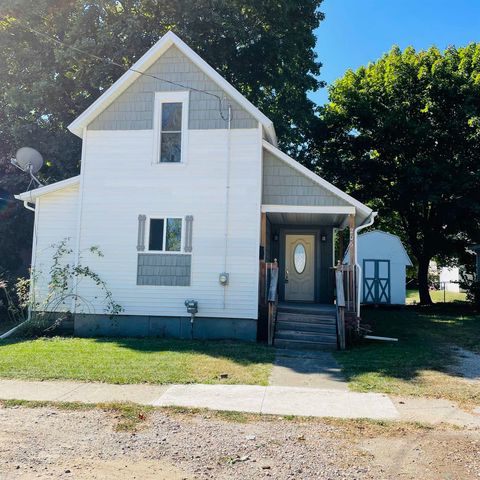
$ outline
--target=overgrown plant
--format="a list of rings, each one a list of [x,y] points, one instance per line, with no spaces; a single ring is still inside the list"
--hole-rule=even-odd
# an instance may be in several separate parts
[[[466,291],[466,295],[467,301],[471,303],[476,309],[480,309],[480,283],[477,279],[470,276],[464,275],[460,283],[460,288]]]
[[[75,308],[75,310],[83,304],[87,303],[86,299],[77,293],[78,286],[82,280],[88,279],[94,283],[104,295],[105,307],[104,312],[112,316],[120,313],[124,310],[115,300],[105,281],[89,267],[82,264],[82,255],[80,255],[78,262],[72,264],[65,261],[65,257],[74,253],[68,245],[70,239],[66,238],[57,244],[51,246],[56,249],[53,258],[53,263],[50,270],[49,292],[46,298],[46,305],[56,309],[61,306],[67,307],[67,300],[71,300]],[[98,246],[90,246],[86,251],[98,257],[103,257],[104,255]]]
[[[9,271],[2,271],[0,274],[0,320],[5,321],[11,324],[24,322],[27,318],[28,314],[24,304],[26,298],[25,295],[25,290],[27,293],[28,298],[29,285],[29,281],[24,279],[19,279],[16,281],[14,276]],[[24,288],[26,283],[26,289]]]
[[[112,293],[103,279],[88,266],[83,264],[83,255],[79,256],[78,262],[69,262],[67,258],[75,252],[69,247],[70,238],[65,238],[60,242],[51,246],[54,251],[47,281],[43,277],[40,271],[32,270],[29,279],[19,278],[15,284],[14,294],[10,291],[8,282],[4,281],[0,282],[0,287],[4,292],[11,318],[18,323],[27,322],[23,330],[24,334],[37,334],[52,331],[79,309],[86,310],[91,314],[94,310],[93,305],[84,297],[78,294],[78,285],[85,280],[92,282],[99,290],[105,303],[104,312],[112,316],[117,315],[123,311],[123,307],[114,300]],[[98,257],[103,257],[103,253],[98,246],[92,246],[81,253],[89,253]],[[46,295],[38,295],[39,284],[49,285]],[[97,294],[94,299],[99,299]],[[27,316],[30,311],[32,316]]]

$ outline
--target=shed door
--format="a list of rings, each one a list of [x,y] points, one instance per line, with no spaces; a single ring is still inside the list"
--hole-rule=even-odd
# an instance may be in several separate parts
[[[363,276],[364,280],[363,285],[363,303],[384,304],[390,304],[390,260],[365,259],[363,262]]]

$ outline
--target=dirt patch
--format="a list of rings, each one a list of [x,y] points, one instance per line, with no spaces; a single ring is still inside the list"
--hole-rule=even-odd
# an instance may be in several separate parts
[[[166,461],[145,460],[143,459],[136,460],[130,459],[96,460],[86,461],[73,458],[69,460],[60,460],[43,472],[33,469],[29,471],[24,471],[20,468],[11,478],[19,479],[44,478],[86,480],[109,480],[113,479],[126,480],[136,479],[141,480],[182,480],[193,479],[193,477],[171,463]],[[5,480],[10,478],[7,473],[5,478]]]
[[[433,430],[416,435],[409,434],[399,437],[376,437],[359,442],[360,447],[370,454],[373,462],[378,468],[378,478],[387,479],[415,479],[420,478],[424,480],[453,479],[467,479],[478,478],[480,471],[480,438],[478,433],[456,432],[445,432]]]
[[[137,432],[117,432],[115,416],[101,410],[67,411],[49,407],[35,408],[0,408],[0,476],[2,480],[23,479],[147,479],[201,479],[272,478],[280,480],[295,479],[405,479],[472,478],[480,474],[480,432],[395,424],[355,421],[294,420],[277,417],[241,417],[242,424],[235,419],[204,412],[185,413],[170,411],[156,411],[150,414],[144,429]]]

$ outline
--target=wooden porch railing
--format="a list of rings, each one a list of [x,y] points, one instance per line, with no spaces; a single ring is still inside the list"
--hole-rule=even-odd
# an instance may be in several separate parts
[[[352,316],[358,321],[358,290],[358,274],[355,265],[342,265],[339,261],[335,270],[336,297],[337,317],[337,331],[340,350],[344,350],[346,345],[345,322],[346,316]]]
[[[278,298],[278,264],[276,260],[273,262],[261,262],[260,293],[260,303],[268,306],[268,344],[272,346],[274,337]]]

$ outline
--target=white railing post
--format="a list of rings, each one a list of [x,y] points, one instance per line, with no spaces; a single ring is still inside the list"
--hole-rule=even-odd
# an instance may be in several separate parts
[[[346,307],[344,284],[345,279],[344,276],[344,271],[339,261],[335,271],[336,291],[336,299],[337,321],[337,330],[339,345],[340,350],[344,350],[346,345],[345,336],[345,305]],[[349,283],[347,279],[347,288]],[[348,297],[348,290],[347,292],[347,299]]]
[[[276,319],[276,314],[278,299],[278,264],[276,258],[273,263],[265,263],[266,272],[265,273],[265,283],[266,289],[265,293],[266,301],[268,304],[268,345],[273,345]]]

